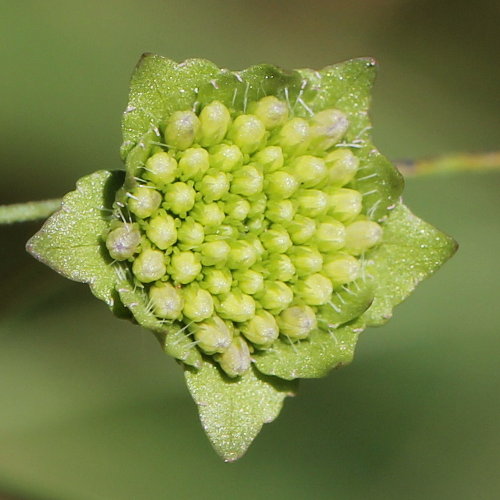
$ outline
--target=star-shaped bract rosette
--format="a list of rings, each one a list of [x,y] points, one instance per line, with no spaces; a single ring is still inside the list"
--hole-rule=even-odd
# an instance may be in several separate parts
[[[372,146],[368,110],[375,68],[373,59],[356,59],[315,71],[307,69],[285,72],[273,66],[261,65],[237,72],[217,68],[212,62],[194,59],[179,64],[156,55],[144,55],[133,74],[128,106],[124,115],[122,155],[126,165],[125,181],[116,189],[117,174],[97,173],[79,181],[79,189],[66,197],[62,207],[29,242],[30,252],[69,278],[90,283],[96,295],[115,307],[123,305],[136,322],[155,333],[165,351],[183,365],[189,390],[197,404],[204,429],[218,453],[229,462],[242,456],[264,423],[272,421],[280,411],[284,398],[295,393],[297,379],[321,377],[333,368],[351,362],[358,335],[366,326],[382,324],[390,318],[393,307],[404,299],[422,279],[434,272],[455,250],[455,242],[413,215],[400,201],[403,183],[399,172]],[[78,212],[86,203],[83,186],[102,191],[93,197],[106,199],[103,208],[114,208],[111,220],[96,209]],[[93,243],[82,250],[64,227],[71,227]]]

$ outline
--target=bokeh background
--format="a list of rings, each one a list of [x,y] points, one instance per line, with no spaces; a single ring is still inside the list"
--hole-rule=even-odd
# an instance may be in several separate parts
[[[65,500],[248,499],[424,499],[492,499],[500,497],[499,306],[500,172],[408,179],[405,200],[416,213],[455,237],[462,246],[455,258],[402,305],[389,325],[363,333],[353,364],[321,380],[303,382],[299,396],[288,401],[278,421],[265,427],[245,457],[235,464],[224,464],[213,452],[202,431],[178,366],[160,352],[152,335],[128,323],[114,319],[83,285],[66,281],[28,256],[22,248],[39,223],[0,227],[0,498]],[[323,66],[356,56],[375,56],[380,64],[372,111],[376,144],[389,158],[397,160],[458,151],[493,151],[500,146],[500,5],[498,1],[374,0],[327,1],[271,0],[164,0],[0,1],[0,170],[0,203],[57,197],[72,189],[77,178],[100,168],[119,168],[120,115],[126,104],[129,76],[142,51],[155,52],[178,60],[201,56],[234,70],[265,61],[287,68]]]

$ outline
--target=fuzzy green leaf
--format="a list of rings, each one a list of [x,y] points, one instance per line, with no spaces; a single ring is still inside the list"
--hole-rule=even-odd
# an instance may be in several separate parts
[[[188,387],[198,408],[203,427],[218,454],[227,462],[235,461],[243,455],[264,424],[273,421],[279,413],[285,397],[294,395],[296,388],[296,383],[262,375],[253,369],[236,379],[231,379],[226,376],[210,361],[204,361],[200,370],[186,369],[185,374]]]
[[[368,326],[380,325],[391,319],[393,307],[401,302],[411,293],[418,283],[435,272],[439,267],[455,253],[457,245],[454,240],[412,214],[406,206],[399,204],[392,212],[384,226],[384,243],[369,255],[372,265],[368,269],[375,284],[375,298],[372,305],[363,316]]]
[[[89,284],[94,295],[105,302],[118,313],[121,307],[115,289],[117,275],[111,264],[111,260],[103,242],[102,237],[109,225],[109,212],[114,201],[116,191],[123,181],[123,172],[98,171],[79,180],[76,185],[76,190],[67,194],[63,199],[61,208],[48,219],[43,226],[27,243],[27,250],[36,258],[67,278]]]

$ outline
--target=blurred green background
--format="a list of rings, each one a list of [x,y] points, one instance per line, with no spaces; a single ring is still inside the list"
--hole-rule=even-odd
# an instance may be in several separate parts
[[[0,498],[68,500],[189,499],[310,499],[441,499],[492,499],[500,497],[499,307],[500,173],[409,179],[404,199],[416,213],[455,237],[461,245],[458,255],[401,306],[388,326],[363,333],[354,363],[324,379],[302,383],[299,396],[287,402],[277,422],[266,426],[245,457],[235,464],[223,464],[205,439],[178,366],[160,352],[152,335],[128,323],[116,320],[82,285],[66,281],[25,254],[22,246],[40,224],[0,227]],[[500,4],[496,1],[359,0],[343,1],[250,0],[212,1],[111,0],[6,2],[1,2],[0,33],[1,166],[0,203],[57,197],[73,188],[76,178],[101,168],[119,168],[120,115],[126,104],[129,76],[142,51],[156,52],[177,60],[201,56],[234,70],[265,61],[287,68],[323,66],[356,56],[375,56],[380,64],[372,112],[378,149],[394,160],[451,152],[497,150],[500,142]]]

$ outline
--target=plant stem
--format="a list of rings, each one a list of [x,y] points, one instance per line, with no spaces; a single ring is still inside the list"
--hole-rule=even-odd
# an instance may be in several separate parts
[[[49,200],[6,205],[0,205],[0,224],[7,224],[30,221],[47,218],[61,206],[61,199],[53,199]]]
[[[472,172],[483,172],[496,170],[500,170],[500,151],[495,152],[483,153],[462,153],[445,155],[419,160],[414,160],[395,162],[398,168],[405,177],[412,177],[435,174],[450,173],[465,171]]]

